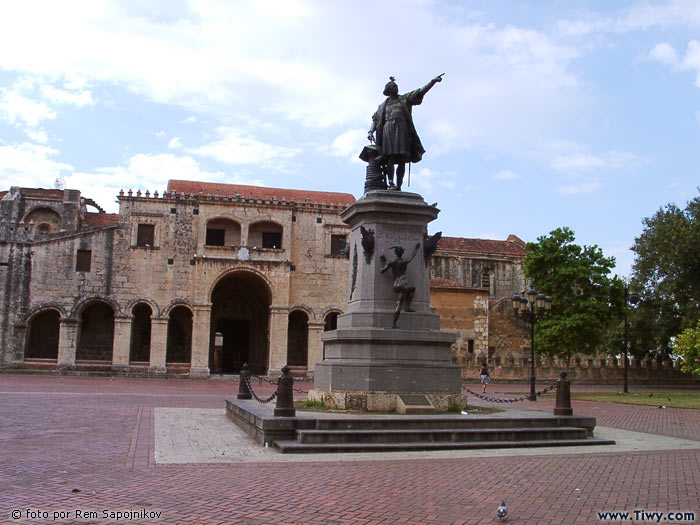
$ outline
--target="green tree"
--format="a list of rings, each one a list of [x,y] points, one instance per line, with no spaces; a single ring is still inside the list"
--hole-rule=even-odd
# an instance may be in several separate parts
[[[580,246],[575,243],[575,235],[571,229],[565,227],[554,230],[547,236],[541,236],[536,243],[528,243],[526,248],[525,273],[537,291],[553,297],[552,309],[548,315],[537,322],[535,333],[536,351],[549,354],[570,355],[577,352],[593,353],[605,342],[608,326],[622,315],[624,283],[616,277],[608,277],[615,264],[614,257],[605,257],[601,249],[596,246]]]
[[[686,328],[694,328],[700,316],[700,197],[696,197],[682,210],[674,204],[669,204],[658,210],[653,216],[643,220],[644,229],[632,248],[636,255],[632,278],[634,288],[640,291],[641,301],[632,319],[635,353],[651,353],[664,356],[672,352],[672,339]]]
[[[683,357],[682,363],[680,367],[682,371],[700,375],[700,320],[695,328],[687,328],[678,335],[674,342],[673,347],[675,352]]]

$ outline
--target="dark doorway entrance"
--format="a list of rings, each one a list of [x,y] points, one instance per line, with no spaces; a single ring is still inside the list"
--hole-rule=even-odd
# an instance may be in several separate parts
[[[306,367],[308,360],[308,316],[305,312],[298,310],[289,313],[288,324],[287,361],[288,366],[301,367]]]
[[[221,279],[212,291],[212,305],[211,316],[209,366],[216,373],[239,373],[243,364],[247,362],[252,373],[265,374],[267,370],[269,339],[269,312],[271,301],[271,294],[267,283],[255,273],[247,271],[236,271]]]
[[[250,321],[246,320],[226,319],[220,319],[217,324],[216,329],[217,334],[220,334],[220,341],[217,341],[215,350],[212,354],[212,363],[210,363],[210,369],[216,373],[227,374],[236,374],[240,372],[243,364],[249,362],[250,338]]]
[[[111,362],[112,358],[114,333],[114,311],[109,304],[97,301],[90,304],[83,309],[80,316],[80,327],[79,338],[76,353],[76,360],[89,360]]]
[[[150,306],[143,303],[138,303],[133,309],[130,354],[130,363],[141,362],[148,363],[150,359],[151,331],[151,318],[152,310]]]
[[[25,354],[25,358],[57,359],[58,353],[60,326],[60,318],[59,313],[55,310],[47,310],[36,315],[30,322],[30,332],[28,345]]]

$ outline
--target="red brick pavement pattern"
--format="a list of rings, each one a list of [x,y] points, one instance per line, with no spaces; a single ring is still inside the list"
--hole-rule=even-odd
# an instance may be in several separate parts
[[[74,514],[74,510],[162,510],[161,523],[471,523],[495,523],[495,507],[505,498],[511,510],[508,524],[598,523],[596,511],[631,511],[635,509],[666,511],[695,511],[700,522],[700,451],[691,451],[567,456],[565,448],[558,456],[500,457],[473,459],[370,461],[361,456],[354,462],[278,463],[254,463],[219,465],[172,465],[155,467],[152,460],[153,410],[154,406],[223,407],[222,397],[235,391],[236,384],[229,381],[169,381],[89,378],[62,378],[1,375],[0,436],[0,523],[61,523],[50,520],[11,520],[12,509],[67,510]],[[272,388],[260,385],[263,394]]]

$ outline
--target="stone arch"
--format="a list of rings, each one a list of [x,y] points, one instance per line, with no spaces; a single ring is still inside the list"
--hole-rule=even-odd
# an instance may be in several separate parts
[[[120,315],[122,311],[117,302],[113,299],[111,297],[100,294],[95,294],[75,301],[70,313],[70,317],[75,318],[79,318],[79,317],[86,306],[95,301],[107,303],[113,309],[115,317],[116,316]]]
[[[309,324],[310,318],[308,314],[304,309],[297,308],[290,311],[288,317],[287,357],[287,365],[294,367],[307,367],[308,363]]]
[[[187,299],[177,298],[170,301],[166,307],[162,311],[161,316],[169,316],[171,311],[175,308],[181,306],[189,310],[192,315],[194,315],[194,311],[193,307]]]
[[[283,249],[284,227],[279,223],[268,220],[253,222],[248,229],[248,245],[260,248],[272,248]]]
[[[30,309],[22,316],[21,320],[21,324],[25,325],[30,321],[32,317],[41,312],[50,309],[56,310],[58,313],[61,319],[66,318],[67,316],[64,306],[59,303],[51,301],[52,302],[46,302],[40,303],[36,305]]]
[[[324,331],[328,331],[337,329],[337,320],[338,316],[343,313],[338,309],[334,308],[335,309],[330,309],[325,312],[323,317],[324,327]]]
[[[154,311],[149,302],[145,301],[137,301],[130,310],[132,316],[130,342],[130,350],[129,359],[130,363],[138,362],[145,363],[150,363],[151,332],[152,326],[152,320]]]
[[[215,373],[238,373],[244,363],[248,363],[253,373],[265,373],[268,367],[270,310],[272,302],[272,289],[267,279],[258,272],[253,270],[237,268],[222,274],[210,290],[211,308],[209,367]]]
[[[310,321],[314,321],[317,317],[313,308],[305,304],[294,304],[289,309],[289,313],[297,310],[302,311],[307,315]]]
[[[62,221],[61,215],[59,211],[50,206],[44,205],[39,205],[34,207],[24,216],[23,223],[28,227],[32,222],[34,226],[33,234],[35,238],[39,238],[49,234],[57,233],[61,231]]]
[[[166,352],[166,363],[191,364],[193,321],[193,313],[189,305],[182,303],[177,303],[168,308],[168,318]]]
[[[28,318],[27,324],[28,328],[24,355],[25,359],[48,359],[57,360],[59,343],[61,311],[53,307],[49,307],[33,312]]]
[[[241,240],[242,228],[240,222],[229,217],[217,216],[209,219],[206,224],[205,229],[205,245],[210,246],[241,246]]]
[[[151,307],[153,317],[160,317],[161,313],[160,309],[158,305],[155,301],[150,298],[143,296],[136,296],[127,302],[125,306],[123,311],[131,313],[133,316],[133,309],[138,303],[142,303],[146,304]]]
[[[93,298],[82,302],[79,310],[79,321],[78,342],[76,348],[76,360],[103,361],[112,362],[114,334],[114,319],[117,312],[114,301],[106,301],[101,298]]]

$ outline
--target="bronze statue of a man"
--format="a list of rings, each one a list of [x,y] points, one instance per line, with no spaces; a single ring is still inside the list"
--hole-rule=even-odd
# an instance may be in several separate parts
[[[444,73],[433,79],[423,87],[400,96],[394,77],[390,77],[390,81],[385,86],[383,94],[388,97],[378,108],[372,119],[372,125],[368,134],[369,142],[375,142],[374,135],[376,131],[376,145],[380,154],[377,158],[377,162],[382,166],[388,181],[389,189],[401,190],[405,171],[406,162],[419,162],[425,152],[415,128],[412,117],[412,106],[421,104],[424,96],[437,82],[441,82]],[[394,186],[394,176],[396,164],[396,183]]]
[[[397,328],[397,322],[403,305],[405,311],[409,312],[413,312],[410,306],[415,291],[415,287],[410,285],[406,274],[408,265],[413,259],[420,248],[420,243],[416,243],[414,250],[408,259],[403,259],[404,249],[400,245],[392,246],[396,257],[393,261],[387,262],[386,257],[381,254],[380,259],[383,266],[379,272],[384,273],[390,269],[394,277],[393,290],[399,294],[396,307],[393,318],[392,328]]]

